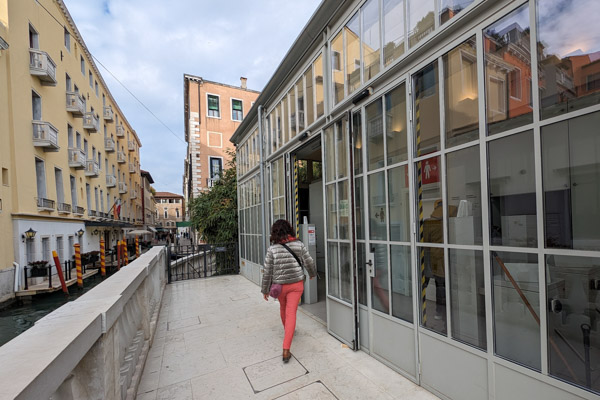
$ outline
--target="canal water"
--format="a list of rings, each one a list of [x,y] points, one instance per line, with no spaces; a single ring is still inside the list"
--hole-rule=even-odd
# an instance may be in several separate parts
[[[66,303],[74,300],[84,294],[102,281],[100,276],[97,274],[84,281],[84,288],[80,290],[76,285],[69,287],[69,296],[67,296],[61,291],[48,294],[33,296],[31,302],[23,303],[17,302],[8,307],[0,311],[0,347],[34,325],[35,322]]]

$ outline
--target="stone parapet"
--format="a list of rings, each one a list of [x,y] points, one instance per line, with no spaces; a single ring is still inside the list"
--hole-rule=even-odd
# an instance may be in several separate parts
[[[0,374],[3,378],[0,387],[0,398],[29,399],[53,398],[58,399],[125,399],[134,397],[145,360],[155,329],[158,312],[166,279],[166,250],[162,247],[156,246],[78,299],[68,303],[36,322],[33,327],[0,348]]]

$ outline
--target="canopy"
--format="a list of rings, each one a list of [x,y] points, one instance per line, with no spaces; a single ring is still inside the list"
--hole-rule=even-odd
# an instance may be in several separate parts
[[[127,235],[139,235],[149,234],[153,233],[147,230],[143,230],[139,229],[137,230],[133,230],[129,232],[127,232]]]

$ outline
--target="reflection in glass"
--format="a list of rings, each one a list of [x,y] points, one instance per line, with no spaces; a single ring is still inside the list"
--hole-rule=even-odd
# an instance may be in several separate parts
[[[369,202],[369,218],[370,240],[387,240],[387,225],[385,185],[385,177],[384,172],[379,172],[368,176]]]
[[[598,139],[598,128],[600,124],[600,112],[596,112],[541,128],[544,197],[545,239],[546,247],[585,250],[600,250],[600,147]]]
[[[355,178],[355,211],[356,239],[365,239],[364,218],[364,205],[363,196],[364,198],[363,189],[363,179],[363,177]]]
[[[448,236],[448,242],[452,244],[479,245],[483,244],[482,235],[481,194],[479,145],[446,154],[447,204]]]
[[[337,239],[337,226],[338,228],[337,214],[336,186],[337,185],[331,184],[326,186],[326,193],[327,215],[327,237],[331,239]]]
[[[408,31],[409,41],[409,47],[413,47],[435,29],[435,18],[434,14],[435,6],[434,0],[408,0],[409,32]]]
[[[534,152],[533,131],[529,131],[488,142],[488,165],[490,200],[490,236],[492,245],[516,246],[521,247],[537,247],[537,241]]]
[[[369,80],[379,73],[380,69],[380,25],[379,4],[379,0],[368,0],[362,8],[362,37],[363,67],[364,82]]]
[[[350,228],[349,224],[350,220],[349,215],[350,212],[349,207],[349,188],[348,179],[338,183],[338,199],[339,221],[339,239],[350,239]]]
[[[315,87],[316,116],[316,118],[323,116],[324,112],[324,106],[323,71],[323,66],[322,55],[320,54],[315,60],[314,65]]]
[[[384,49],[384,65],[386,67],[403,54],[405,50],[405,43],[404,4],[404,0],[383,0],[383,11],[384,31],[383,35]]]
[[[296,84],[297,100],[296,104],[297,110],[297,133],[301,132],[305,127],[305,106],[304,89],[304,85],[303,80],[301,77]]]
[[[414,88],[414,102],[415,140],[417,156],[425,155],[440,149],[440,120],[439,97],[438,72],[437,62],[433,62],[424,68],[413,76]]]
[[[344,30],[346,39],[345,58],[346,56],[346,84],[349,95],[356,90],[361,84],[360,69],[360,36],[359,13],[356,13],[347,24]]]
[[[596,258],[549,255],[546,258],[547,293],[548,317],[548,351],[549,373],[557,378],[589,388],[599,394],[600,391],[600,332],[600,258]]]
[[[365,108],[366,122],[366,135],[368,139],[367,156],[367,160],[368,170],[370,171],[384,166],[384,151],[383,134],[382,103],[380,98],[378,100],[370,104]]]
[[[446,22],[455,16],[471,4],[475,0],[439,0],[439,6],[440,20],[442,24]]]
[[[405,84],[403,83],[385,96],[386,120],[387,159],[388,165],[407,160],[408,154],[407,129],[406,106],[406,101]]]
[[[355,175],[363,173],[362,142],[362,130],[361,113],[357,112],[352,115],[352,132],[354,148],[353,156],[354,172]]]
[[[532,122],[531,79],[530,39],[528,3],[520,7],[484,30],[485,65],[487,105],[488,134],[493,134],[527,124]]]
[[[473,37],[443,56],[445,85],[445,120],[446,146],[449,147],[469,142],[478,139],[479,135],[478,124],[478,95],[476,49],[475,37]]]
[[[413,323],[412,283],[411,258],[410,246],[390,245],[391,257],[391,274],[392,296],[392,315],[399,318]]]
[[[351,256],[350,243],[339,243],[340,255],[340,274],[341,294],[340,298],[348,302],[352,302],[352,279]]]
[[[338,243],[328,242],[328,281],[327,279],[328,287],[328,294],[337,298],[341,297],[340,296],[339,268],[338,257]]]
[[[293,86],[288,94],[289,104],[290,126],[288,139],[292,138],[297,134],[298,123],[296,109],[296,99],[295,90]]]
[[[335,124],[336,130],[337,163],[337,179],[342,178],[348,176],[348,149],[347,134],[348,136],[347,127],[347,119],[343,118]]]
[[[306,96],[306,126],[310,126],[314,122],[315,118],[314,107],[314,97],[313,74],[312,67],[309,67],[305,74]]]
[[[492,265],[493,281],[492,288],[494,327],[495,354],[540,371],[541,361],[539,313],[539,283],[538,260],[537,255],[533,254],[498,252],[492,252]]]
[[[333,124],[324,131],[325,157],[325,174],[326,182],[329,182],[335,179],[335,147],[334,128]]]
[[[443,243],[443,210],[442,191],[440,183],[440,175],[439,171],[440,165],[440,157],[436,156],[420,161],[416,163],[417,171],[417,201],[419,220],[419,241],[430,243]]]
[[[444,249],[436,247],[416,247],[419,254],[419,262],[421,289],[422,295],[420,299],[421,319],[421,325],[427,328],[444,335],[447,333],[446,294],[445,272]]]
[[[410,242],[410,221],[409,198],[410,198],[408,182],[408,165],[398,167],[388,170],[388,188],[389,206],[390,240],[395,241]]]
[[[483,252],[475,250],[469,250],[449,249],[450,300],[451,305],[452,333],[453,338],[484,350],[487,346],[486,339],[486,323]]]
[[[343,37],[343,31],[342,29],[331,42],[331,73],[333,88],[333,96],[334,104],[339,103],[344,97],[344,82]]]
[[[387,245],[381,244],[375,244],[370,246],[374,249],[374,265],[375,275],[371,280],[371,294],[372,308],[387,314],[390,312],[389,293],[389,282]]]
[[[281,104],[276,105],[276,134],[274,144],[274,151],[278,149],[281,146],[282,142],[282,115]]]
[[[281,146],[289,141],[290,136],[289,135],[289,115],[288,100],[288,96],[286,95],[283,99],[281,105],[282,103],[282,133],[283,131],[282,137],[282,141],[280,142],[280,146]]]
[[[561,0],[541,3],[537,0],[537,26],[539,71],[540,77],[540,105],[542,118],[547,118],[600,103],[600,70],[597,65],[597,61],[600,54],[600,27],[598,23],[598,12],[590,12],[595,5],[566,0]]]
[[[357,245],[357,275],[358,297],[358,302],[363,305],[367,306],[367,275],[366,266],[365,247],[365,243],[359,242]]]

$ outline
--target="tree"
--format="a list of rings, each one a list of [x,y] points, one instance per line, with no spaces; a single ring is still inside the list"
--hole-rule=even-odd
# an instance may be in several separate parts
[[[237,205],[237,179],[235,153],[232,149],[226,152],[230,157],[227,168],[221,172],[221,176],[215,182],[211,189],[202,193],[192,200],[189,205],[192,226],[201,234],[203,240],[208,243],[227,243],[237,241],[238,236]]]

